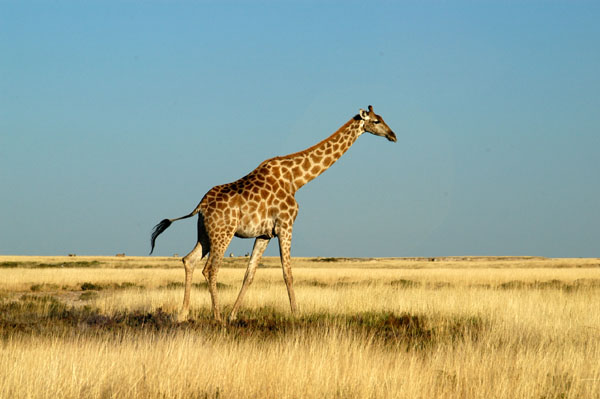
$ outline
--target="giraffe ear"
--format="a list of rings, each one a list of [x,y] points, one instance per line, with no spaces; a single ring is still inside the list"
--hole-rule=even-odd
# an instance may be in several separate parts
[[[366,111],[362,109],[359,110],[359,114],[361,118],[361,119],[365,120],[369,120],[369,113]]]

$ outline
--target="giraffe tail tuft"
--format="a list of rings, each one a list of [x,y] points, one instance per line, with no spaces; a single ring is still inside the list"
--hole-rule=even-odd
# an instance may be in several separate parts
[[[184,219],[192,217],[200,212],[200,206],[198,205],[192,212],[187,215],[178,218],[172,219],[164,219],[155,226],[152,232],[151,237],[151,249],[150,254],[152,254],[155,245],[155,241],[158,236],[170,226],[173,222]]]
[[[151,248],[150,255],[153,252],[156,238],[163,232],[172,224],[172,220],[166,219],[164,219],[156,225],[153,230],[151,236]]]

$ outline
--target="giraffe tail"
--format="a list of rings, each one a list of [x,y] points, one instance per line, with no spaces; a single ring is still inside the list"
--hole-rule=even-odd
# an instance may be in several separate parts
[[[200,211],[199,206],[195,209],[189,214],[178,218],[172,219],[164,219],[154,226],[153,230],[151,234],[151,247],[150,256],[154,250],[156,238],[170,226],[173,222],[191,217],[195,215]]]

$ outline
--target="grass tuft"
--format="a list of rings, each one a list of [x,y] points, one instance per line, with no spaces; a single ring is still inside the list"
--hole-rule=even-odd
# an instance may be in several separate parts
[[[98,290],[102,290],[104,287],[98,284],[96,284],[89,282],[84,282],[81,286],[81,290],[85,291],[89,290],[93,290],[97,291]]]

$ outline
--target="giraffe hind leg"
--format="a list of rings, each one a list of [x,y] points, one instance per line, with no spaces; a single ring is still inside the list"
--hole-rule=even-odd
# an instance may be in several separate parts
[[[217,289],[217,274],[227,246],[219,246],[211,251],[209,258],[205,267],[203,273],[207,281],[212,304],[212,310],[213,316],[216,321],[221,322],[221,318],[220,307]]]
[[[197,262],[202,258],[203,248],[202,244],[198,242],[192,251],[182,259],[184,265],[185,273],[185,281],[184,296],[182,308],[181,312],[178,315],[178,321],[184,321],[187,319],[189,312],[189,306],[191,289],[192,283],[193,273]]]
[[[210,239],[211,245],[211,249],[207,263],[203,270],[203,274],[207,281],[209,290],[211,296],[213,317],[217,321],[221,322],[221,317],[219,300],[217,290],[217,274],[224,255],[229,244],[234,234],[233,229],[224,229],[219,231],[211,232]]]
[[[210,242],[206,230],[202,213],[198,213],[198,219],[197,230],[198,236],[197,243],[192,251],[182,259],[185,271],[185,283],[183,304],[181,312],[178,315],[178,321],[183,321],[187,319],[189,312],[189,306],[193,273],[195,269],[197,262],[201,260],[210,250]]]

